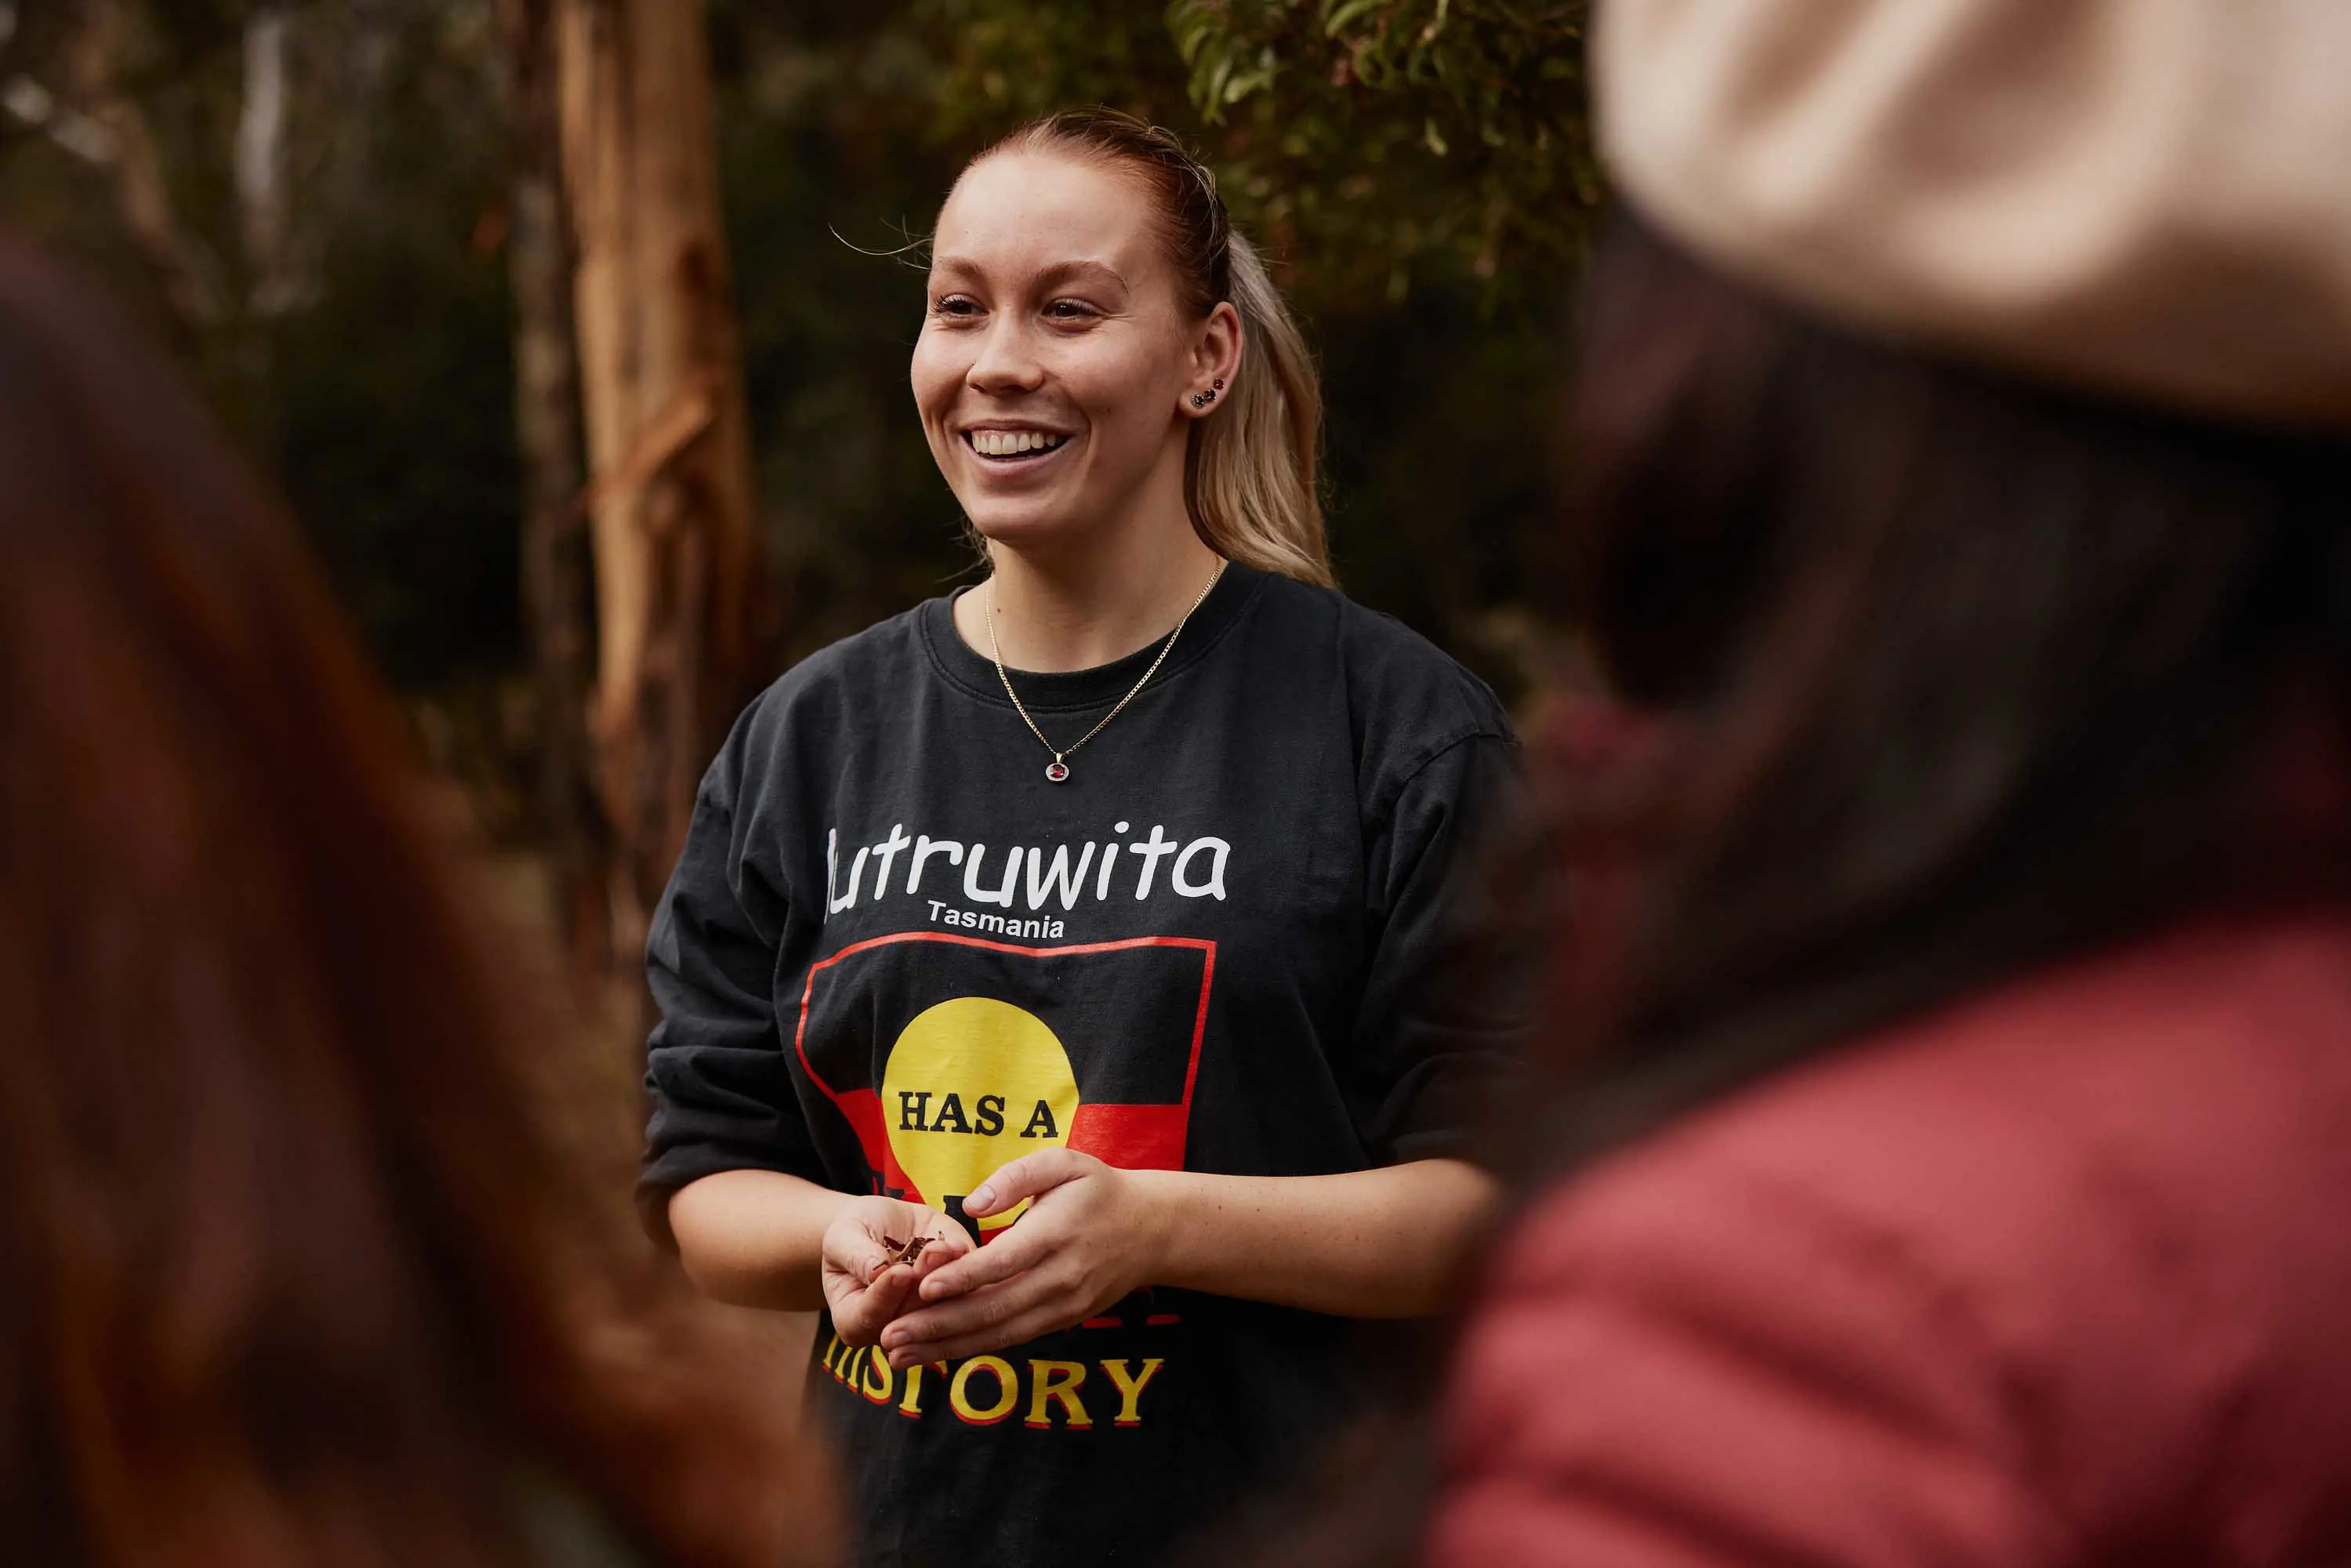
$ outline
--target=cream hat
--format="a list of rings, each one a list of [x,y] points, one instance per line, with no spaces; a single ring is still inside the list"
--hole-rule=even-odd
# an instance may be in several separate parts
[[[1603,145],[1620,187],[1648,220],[1716,265],[1831,316],[1922,344],[2000,361],[2030,372],[2216,413],[2351,428],[2351,0],[1601,0],[1594,63]]]

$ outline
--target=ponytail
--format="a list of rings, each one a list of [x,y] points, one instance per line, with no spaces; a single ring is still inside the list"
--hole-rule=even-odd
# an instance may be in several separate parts
[[[1229,298],[1240,319],[1244,342],[1242,360],[1225,407],[1195,424],[1187,463],[1186,498],[1197,531],[1216,553],[1251,567],[1327,586],[1333,582],[1317,483],[1322,403],[1318,374],[1301,331],[1252,244],[1236,231],[1228,233]]]
[[[1129,168],[1144,178],[1154,196],[1162,233],[1188,306],[1202,316],[1228,299],[1241,319],[1242,361],[1219,408],[1194,423],[1186,461],[1186,500],[1202,540],[1220,556],[1250,567],[1324,586],[1334,584],[1317,482],[1322,410],[1318,372],[1301,329],[1255,247],[1232,227],[1211,173],[1170,132],[1113,110],[1067,110],[1023,128],[981,153],[976,162],[1003,150],[1073,152]]]

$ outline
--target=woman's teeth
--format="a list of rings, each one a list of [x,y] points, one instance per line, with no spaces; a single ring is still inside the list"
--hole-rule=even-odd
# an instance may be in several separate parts
[[[1031,452],[1054,450],[1067,442],[1068,436],[1041,432],[986,431],[967,431],[967,436],[976,452],[987,456],[1013,456]]]

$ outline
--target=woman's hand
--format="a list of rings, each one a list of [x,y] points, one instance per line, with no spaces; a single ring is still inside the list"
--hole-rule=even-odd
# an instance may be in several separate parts
[[[974,1249],[967,1233],[946,1216],[935,1210],[890,1197],[869,1195],[846,1203],[823,1233],[820,1265],[821,1287],[838,1338],[851,1345],[871,1345],[913,1299],[917,1282]],[[929,1242],[913,1263],[890,1263],[892,1249],[918,1236]]]
[[[900,1368],[996,1350],[1081,1322],[1154,1280],[1163,1225],[1146,1183],[1091,1155],[1056,1148],[1026,1156],[1001,1167],[964,1201],[965,1213],[976,1219],[1003,1213],[1033,1197],[1029,1211],[984,1249],[969,1248],[922,1273],[914,1292],[921,1304],[891,1321],[880,1338],[893,1365]]]
[[[985,1249],[974,1249],[958,1235],[956,1253],[925,1263],[892,1320],[882,1317],[879,1342],[897,1368],[982,1354],[1079,1323],[1143,1286],[1171,1287],[1353,1317],[1410,1317],[1441,1310],[1452,1301],[1467,1259],[1497,1205],[1498,1188],[1492,1176],[1456,1159],[1433,1158],[1363,1171],[1309,1176],[1248,1176],[1160,1170],[1123,1171],[1071,1150],[1049,1150],[1004,1166],[964,1202],[975,1219],[1005,1213],[1033,1197],[1030,1210]]]

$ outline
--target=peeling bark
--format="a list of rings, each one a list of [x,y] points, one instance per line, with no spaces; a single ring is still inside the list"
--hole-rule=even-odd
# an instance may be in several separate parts
[[[532,655],[538,747],[536,795],[549,838],[554,920],[575,983],[590,993],[615,973],[611,891],[611,838],[595,785],[595,759],[588,731],[594,603],[580,426],[580,390],[570,295],[573,261],[564,207],[551,0],[501,0],[515,142],[507,257],[516,308],[517,425],[525,493],[521,570],[525,618]]]
[[[703,7],[696,0],[556,0],[565,192],[578,247],[574,298],[584,397],[598,606],[599,661],[591,722],[601,788],[617,841],[613,884],[615,946],[635,952],[684,841],[700,774],[744,694],[752,615],[762,573],[752,506],[749,452],[728,261],[719,214]]]

